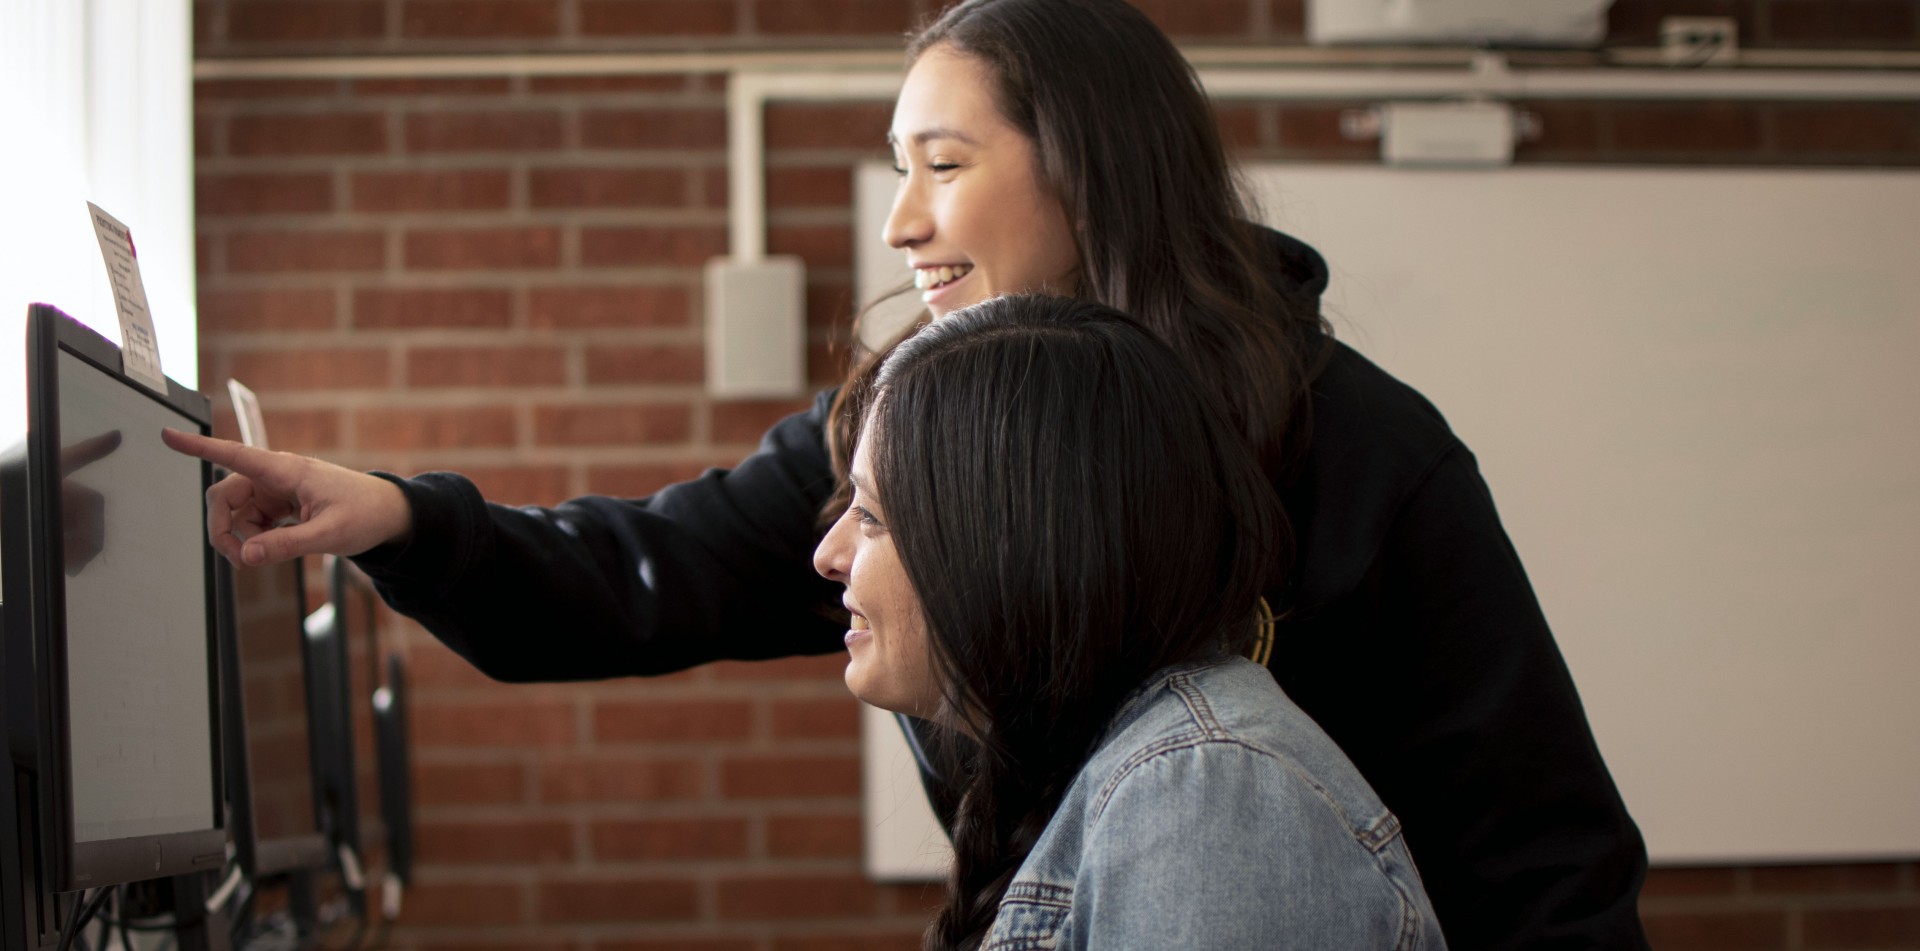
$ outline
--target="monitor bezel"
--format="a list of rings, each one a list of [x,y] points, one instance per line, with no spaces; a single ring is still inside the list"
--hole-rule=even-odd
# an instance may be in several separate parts
[[[385,656],[385,682],[376,688],[375,729],[380,786],[380,798],[387,839],[388,869],[404,885],[411,884],[413,877],[413,808],[408,718],[407,666],[400,653],[388,652]],[[382,706],[378,698],[384,689],[387,702]]]
[[[359,910],[365,883],[352,888],[341,857],[343,847],[351,848],[356,863],[361,857],[357,766],[352,717],[353,713],[349,643],[350,626],[345,617],[341,586],[345,570],[344,559],[330,555],[323,558],[329,596],[325,604],[307,617],[305,632],[311,649],[308,686],[315,773],[315,807],[332,853],[332,863]]]
[[[8,738],[14,761],[34,774],[31,807],[37,807],[43,884],[51,891],[62,892],[218,869],[224,864],[228,821],[224,805],[219,649],[213,549],[201,532],[205,600],[211,826],[202,829],[91,842],[75,841],[65,614],[65,576],[53,567],[64,561],[60,500],[58,390],[61,352],[65,352],[178,415],[182,429],[211,435],[211,403],[206,397],[168,378],[166,394],[156,392],[125,374],[119,347],[49,304],[29,305],[26,352],[28,429],[25,456],[6,459],[1,494],[25,500],[25,517],[6,519],[0,530],[4,538],[4,633],[7,643]],[[200,514],[205,519],[204,491],[211,485],[211,465],[200,462]]]
[[[255,879],[299,870],[325,868],[330,860],[330,851],[319,805],[321,760],[316,737],[316,707],[312,691],[315,643],[305,632],[306,606],[304,560],[297,558],[283,565],[248,570],[291,572],[296,622],[288,633],[300,641],[305,723],[308,740],[308,762],[313,810],[313,832],[267,839],[260,838],[253,797],[254,789],[249,741],[251,725],[246,718],[246,691],[237,602],[236,569],[224,559],[216,559],[216,584],[219,590],[223,693],[228,713],[226,720],[227,799],[236,857],[248,876]]]

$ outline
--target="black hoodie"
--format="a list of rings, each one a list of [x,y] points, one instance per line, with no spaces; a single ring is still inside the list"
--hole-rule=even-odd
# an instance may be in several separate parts
[[[1644,948],[1636,901],[1645,870],[1644,847],[1598,752],[1575,689],[1473,457],[1427,400],[1343,344],[1335,343],[1311,393],[1311,441],[1282,494],[1296,534],[1296,570],[1287,590],[1270,598],[1284,610],[1269,668],[1289,695],[1335,739],[1399,818],[1449,942],[1453,948]],[[832,394],[823,392],[810,410],[778,422],[745,461],[636,501],[587,496],[547,509],[489,505],[467,479],[447,472],[397,480],[413,509],[410,541],[358,557],[394,608],[413,617],[486,674],[510,682],[579,680],[672,672],[719,659],[760,659],[843,650],[839,588],[812,570],[819,512],[834,485],[822,432]],[[1306,300],[1325,289],[1327,269],[1315,250],[1274,232],[1269,240],[1278,285]]]

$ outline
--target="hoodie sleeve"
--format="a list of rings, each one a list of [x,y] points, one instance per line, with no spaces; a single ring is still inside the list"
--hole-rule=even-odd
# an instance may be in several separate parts
[[[588,496],[547,508],[502,506],[485,502],[469,481],[453,473],[428,473],[412,479],[385,476],[401,487],[414,511],[414,533],[406,543],[377,548],[356,558],[394,608],[418,621],[491,678],[514,682],[576,680],[668,673],[718,659],[758,659],[839,650],[844,624],[835,617],[837,588],[811,570],[818,515],[834,484],[822,434],[832,395],[821,393],[812,408],[775,424],[754,454],[729,471],[717,469],[638,501]]]

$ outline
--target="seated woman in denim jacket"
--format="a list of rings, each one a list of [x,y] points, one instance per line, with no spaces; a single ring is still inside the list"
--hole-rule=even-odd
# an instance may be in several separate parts
[[[970,761],[944,764],[966,789],[952,834],[956,855],[945,905],[928,931],[929,948],[1443,948],[1441,934],[1394,818],[1332,741],[1282,693],[1267,670],[1241,656],[1256,638],[1261,587],[1284,570],[1282,513],[1264,474],[1173,351],[1106,306],[1058,298],[1008,297],[981,303],[936,322],[894,350],[879,374],[852,459],[853,500],[815,552],[816,569],[846,586],[848,687],[867,703],[936,721],[977,741]]]

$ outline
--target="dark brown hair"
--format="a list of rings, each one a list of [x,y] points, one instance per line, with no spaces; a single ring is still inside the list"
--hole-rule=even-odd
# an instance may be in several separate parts
[[[993,922],[1001,898],[1123,700],[1155,672],[1174,664],[1240,654],[1252,634],[1256,601],[1278,558],[1285,517],[1267,479],[1210,394],[1165,343],[1111,307],[1074,299],[1009,295],[961,309],[897,345],[880,366],[865,429],[874,495],[922,609],[946,717],[966,725],[974,741],[964,762],[943,764],[962,785],[947,902],[927,932],[927,948],[975,947]]]
[[[1270,477],[1283,478],[1307,438],[1304,408],[1309,373],[1328,339],[1314,299],[1292,293],[1271,277],[1276,268],[1261,246],[1260,232],[1227,160],[1213,110],[1189,64],[1147,16],[1120,0],[968,0],[946,11],[909,44],[909,62],[938,46],[977,58],[994,78],[1002,115],[1035,143],[1041,181],[1059,199],[1077,237],[1077,295],[1126,312],[1153,332],[1206,380]],[[845,506],[844,472],[882,350],[854,362],[838,395],[828,437],[843,486],[826,511],[835,514]]]

